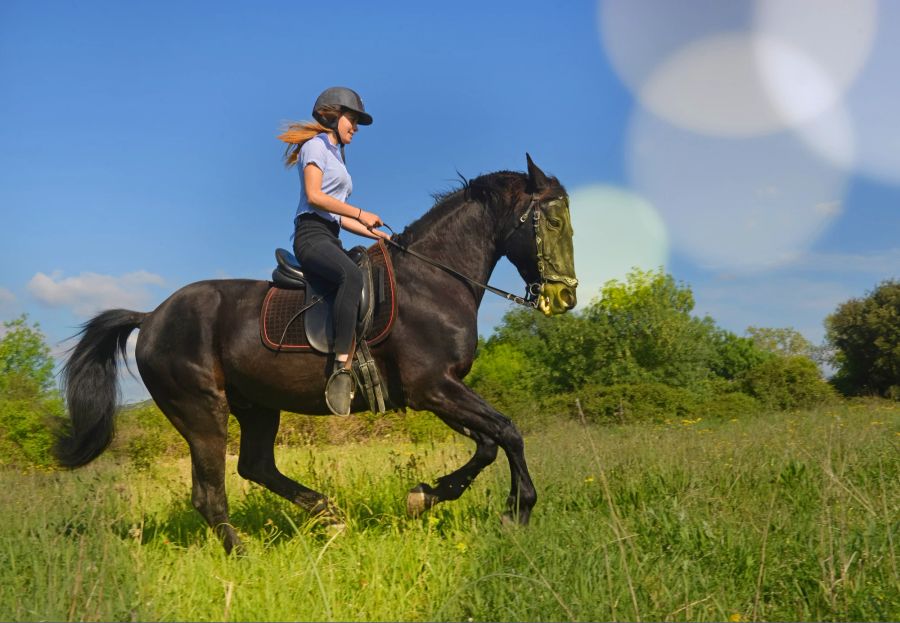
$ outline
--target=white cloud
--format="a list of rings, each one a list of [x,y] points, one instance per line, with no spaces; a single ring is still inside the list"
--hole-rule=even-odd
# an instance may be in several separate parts
[[[13,292],[0,286],[0,321],[9,320],[20,312],[17,298]],[[1,321],[0,324],[0,337],[5,336],[6,330]]]
[[[695,314],[710,315],[720,326],[740,334],[749,326],[778,327],[793,327],[815,343],[820,343],[824,337],[824,320],[842,303],[850,299],[863,296],[882,280],[900,276],[900,248],[864,254],[807,252],[777,272],[720,275],[705,282],[696,282],[691,285],[696,299]]]
[[[820,202],[814,206],[814,210],[828,217],[834,217],[840,215],[844,209],[841,201],[827,201],[825,202]]]
[[[13,292],[5,288],[0,287],[0,310],[3,310],[4,308],[12,306],[16,301],[16,297]]]
[[[88,317],[104,309],[120,307],[134,309],[141,309],[149,305],[153,297],[149,286],[162,286],[165,282],[161,276],[144,271],[128,273],[117,277],[88,272],[72,277],[63,277],[59,271],[49,276],[39,271],[28,283],[27,289],[37,300],[51,307],[68,307],[78,316]]]
[[[748,326],[781,328],[790,327],[800,332],[814,343],[820,343],[824,337],[824,319],[836,309],[839,304],[858,294],[846,285],[829,279],[815,280],[802,277],[769,275],[745,275],[726,281],[718,281],[692,286],[696,302],[694,313],[698,315],[710,315],[720,326],[742,335]]]
[[[900,247],[871,253],[807,253],[792,264],[791,267],[805,270],[826,272],[831,274],[840,273],[844,274],[851,273],[869,274],[877,278],[884,279],[894,277],[900,277]]]

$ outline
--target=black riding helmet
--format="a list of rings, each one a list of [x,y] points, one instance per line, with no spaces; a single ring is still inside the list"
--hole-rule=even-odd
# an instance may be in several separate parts
[[[354,112],[358,115],[358,125],[368,125],[372,124],[373,120],[372,116],[365,112],[363,103],[359,95],[351,89],[344,87],[331,87],[322,92],[317,99],[313,108],[313,116],[316,120],[324,125],[328,126],[328,121],[318,114],[319,109],[328,106],[340,107],[340,108]]]

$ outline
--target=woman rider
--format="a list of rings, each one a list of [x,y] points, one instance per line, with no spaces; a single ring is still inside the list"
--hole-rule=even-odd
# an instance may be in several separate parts
[[[345,165],[344,146],[350,143],[359,125],[370,125],[374,119],[365,111],[361,98],[355,91],[344,87],[331,87],[322,92],[315,102],[312,114],[316,122],[293,123],[277,138],[289,144],[285,152],[285,164],[289,167],[296,165],[300,171],[301,189],[299,204],[295,216],[294,251],[304,270],[337,286],[334,304],[335,359],[333,372],[327,383],[325,395],[328,408],[337,415],[349,415],[353,386],[349,357],[352,348],[363,281],[361,271],[345,252],[338,236],[340,228],[370,238],[389,238],[388,234],[374,228],[384,224],[378,215],[347,203],[352,190],[352,181]]]

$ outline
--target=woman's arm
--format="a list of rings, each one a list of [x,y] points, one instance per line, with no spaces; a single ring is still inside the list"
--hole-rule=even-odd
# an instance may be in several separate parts
[[[376,227],[382,225],[381,219],[376,215],[341,201],[323,192],[322,187],[323,171],[314,164],[309,164],[303,169],[304,179],[304,186],[309,204],[317,208],[345,217],[355,219],[363,224],[363,230],[367,227]]]
[[[389,239],[390,235],[378,229],[369,229],[359,221],[353,218],[342,218],[341,223],[342,228],[352,233],[374,239],[384,238],[385,239]]]

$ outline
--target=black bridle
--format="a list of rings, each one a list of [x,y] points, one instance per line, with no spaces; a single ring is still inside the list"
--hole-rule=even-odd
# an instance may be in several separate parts
[[[540,203],[532,193],[530,203],[512,229],[502,239],[503,244],[526,222],[529,213],[533,213],[533,222],[539,277],[540,281],[527,284],[525,298],[521,297],[501,289],[480,282],[467,276],[444,264],[417,252],[389,238],[385,239],[386,242],[406,253],[442,270],[458,278],[484,290],[493,293],[517,304],[535,309],[539,306],[539,295],[546,281],[544,275],[544,261],[542,253],[542,239],[539,232],[540,214]],[[388,224],[383,224],[393,235],[397,235]]]

